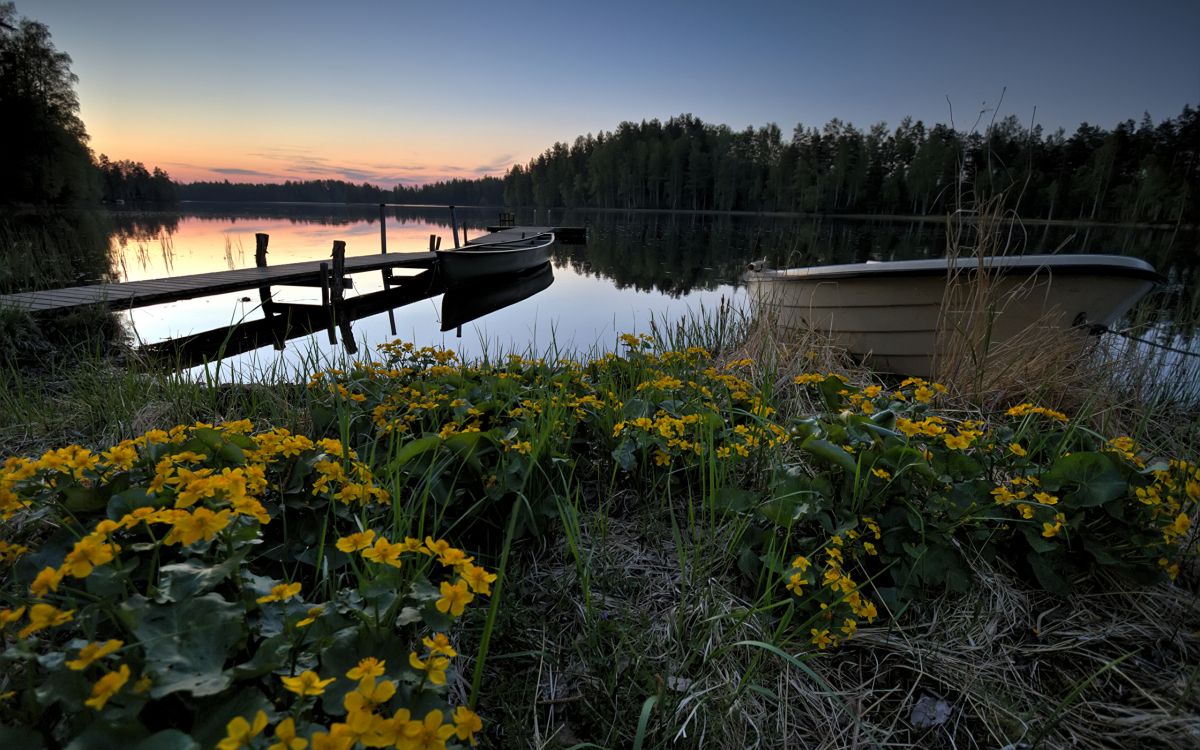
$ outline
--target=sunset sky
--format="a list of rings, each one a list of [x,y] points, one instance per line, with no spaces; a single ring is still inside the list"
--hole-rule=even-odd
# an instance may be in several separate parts
[[[1147,111],[1158,121],[1200,102],[1200,1],[1140,2],[872,3],[611,2],[587,5],[567,2],[273,2],[251,0],[186,3],[146,0],[17,0],[17,13],[48,24],[56,46],[72,56],[85,123],[95,152],[162,166],[177,180],[222,179],[263,182],[315,178],[336,178],[390,185],[501,173],[559,141],[614,128],[621,120],[663,119],[685,112],[736,128],[776,122],[788,135],[797,123],[820,126],[835,116],[863,128],[882,120],[894,127],[904,115],[970,128],[984,108],[1071,132],[1082,120],[1108,128]]]

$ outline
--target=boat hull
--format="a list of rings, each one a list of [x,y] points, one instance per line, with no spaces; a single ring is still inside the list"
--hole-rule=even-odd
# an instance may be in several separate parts
[[[1155,285],[1157,276],[1148,264],[1110,256],[1070,256],[1072,261],[1063,265],[1058,256],[1034,256],[1016,264],[1005,259],[984,259],[987,283],[976,283],[977,263],[959,264],[957,282],[951,284],[946,261],[868,264],[784,271],[752,271],[745,276],[749,295],[758,310],[769,313],[780,328],[818,332],[880,371],[928,377],[933,373],[939,355],[945,355],[956,336],[974,351],[986,353],[1016,341],[1037,339],[1053,332],[1060,337],[1078,329],[1080,338],[1092,326],[1111,326]]]
[[[547,263],[550,259],[554,234],[536,237],[517,243],[499,243],[490,247],[486,244],[469,245],[459,249],[437,251],[438,265],[441,278],[449,285],[458,285],[475,281],[491,276],[513,274]]]

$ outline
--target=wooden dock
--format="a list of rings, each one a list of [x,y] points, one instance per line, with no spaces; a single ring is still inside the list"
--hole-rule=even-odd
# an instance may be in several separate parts
[[[36,313],[63,311],[93,305],[101,305],[116,309],[127,309],[222,293],[283,285],[321,286],[321,265],[329,266],[329,261],[307,261],[262,268],[249,268],[131,282],[101,284],[22,293],[0,296],[0,306]],[[430,269],[436,262],[436,254],[427,252],[395,253],[345,257],[345,274],[401,268]]]
[[[322,261],[307,261],[268,267],[266,262],[267,234],[257,234],[256,267],[140,281],[109,283],[0,295],[0,308],[39,314],[51,314],[92,306],[123,310],[236,291],[258,289],[264,306],[278,304],[271,301],[271,287],[293,285],[322,287],[322,306],[343,303],[343,292],[350,274],[374,271],[383,272],[385,290],[395,285],[390,271],[397,268],[436,269],[438,256],[432,250],[440,245],[440,239],[430,236],[430,252],[386,253],[386,230],[381,206],[381,254],[345,257],[345,242],[334,242],[333,258]],[[488,226],[489,232],[466,241],[465,245],[474,247],[525,238],[549,232],[565,243],[586,241],[586,230],[577,227]],[[451,206],[455,244],[458,244],[458,229]]]

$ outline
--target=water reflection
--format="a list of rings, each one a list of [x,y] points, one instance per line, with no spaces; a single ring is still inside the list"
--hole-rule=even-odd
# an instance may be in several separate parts
[[[606,339],[611,331],[646,325],[652,316],[695,312],[701,306],[740,295],[741,275],[747,262],[765,258],[771,266],[787,267],[944,256],[948,238],[945,221],[648,212],[516,210],[515,221],[519,226],[587,225],[587,247],[555,246],[552,258],[558,277],[554,288],[533,306],[519,306],[467,323],[471,333],[504,338],[519,345],[544,338],[542,331],[551,326],[558,343],[585,347]],[[347,255],[375,254],[381,250],[379,206],[188,203],[179,212],[94,214],[79,235],[95,241],[79,243],[109,252],[100,264],[90,261],[58,263],[58,285],[110,278],[130,281],[252,266],[255,233],[270,234],[270,265],[327,258],[334,239],[347,242]],[[1200,318],[1200,232],[1187,227],[1160,229],[1083,225],[1014,225],[1014,245],[1021,252],[1114,253],[1143,257],[1164,273],[1171,282],[1142,304],[1139,315],[1156,324],[1155,334],[1176,341],[1195,337],[1195,321]],[[125,316],[142,341],[158,342],[222,329],[232,319],[255,317],[236,295],[225,295],[143,310]],[[449,212],[444,207],[387,207],[385,217],[389,252],[425,251],[432,233],[450,242]],[[456,298],[476,300],[489,290],[453,296],[440,316],[410,304],[392,315],[402,327],[401,336],[432,342],[433,333],[454,321]],[[497,209],[458,208],[458,221],[473,238],[497,222]],[[390,335],[391,323],[367,317],[355,330],[371,343]],[[315,289],[281,288],[274,297],[284,303],[315,304],[319,301]],[[378,274],[362,279],[350,299],[385,291]],[[62,278],[64,265],[76,275]]]

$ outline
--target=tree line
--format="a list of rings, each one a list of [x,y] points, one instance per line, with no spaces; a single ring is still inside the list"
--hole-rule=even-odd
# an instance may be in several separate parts
[[[573,144],[557,143],[526,164],[513,167],[504,178],[504,203],[548,207],[931,215],[954,209],[963,192],[979,198],[1006,192],[1024,217],[1049,219],[1166,222],[1200,220],[1200,111],[1187,105],[1179,116],[1156,124],[1149,117],[1121,122],[1109,131],[1084,122],[1069,137],[1061,128],[1047,134],[1041,126],[1025,127],[1012,115],[970,132],[905,117],[894,131],[881,122],[864,131],[835,118],[820,128],[797,125],[787,140],[776,124],[737,131],[684,114],[665,121],[622,122],[614,131],[578,137]]]
[[[365,182],[358,184],[340,180],[289,180],[282,183],[235,183],[228,181],[199,181],[179,185],[179,195],[182,200],[352,203],[386,203],[454,205],[502,205],[505,184],[501,178],[488,176],[476,179],[459,178],[422,185],[400,185],[390,188],[378,186]]]

